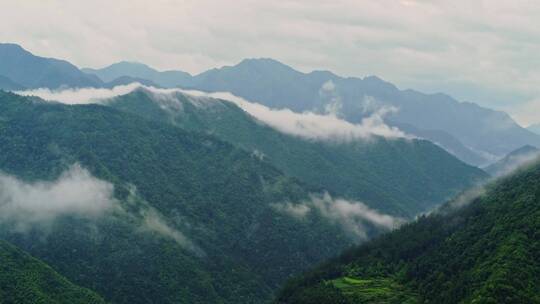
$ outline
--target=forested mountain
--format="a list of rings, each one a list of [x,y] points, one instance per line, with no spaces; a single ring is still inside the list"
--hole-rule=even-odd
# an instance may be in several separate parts
[[[12,44],[0,43],[0,75],[8,78],[17,84],[29,88],[47,88],[54,89],[62,87],[94,87],[101,86],[102,82],[98,77],[81,72],[77,67],[65,61],[51,58],[47,58],[36,56],[25,50],[18,45]]]
[[[506,156],[500,160],[493,164],[485,168],[486,172],[493,176],[499,176],[507,174],[511,172],[522,165],[534,160],[540,155],[540,150],[535,147],[527,145],[516,150],[510,153]]]
[[[100,296],[89,290],[75,285],[56,272],[46,264],[34,258],[17,248],[5,242],[0,240],[0,303],[5,304],[15,303],[24,304],[44,303],[59,304],[100,304],[105,302]]]
[[[112,303],[259,303],[270,299],[276,289],[290,276],[334,255],[355,242],[338,221],[329,219],[315,208],[300,218],[286,214],[280,206],[295,208],[295,204],[311,200],[311,195],[322,189],[307,187],[293,178],[287,177],[268,163],[213,136],[187,132],[176,127],[151,121],[104,106],[95,105],[73,106],[45,102],[36,98],[28,98],[8,93],[0,93],[0,169],[7,177],[0,178],[8,204],[2,206],[0,236],[46,262],[74,283],[94,290]],[[97,214],[96,209],[110,191],[114,195],[107,212]],[[366,221],[361,226],[369,236],[379,230],[377,224]],[[80,200],[79,190],[91,197],[74,205],[70,200]],[[61,213],[52,219],[55,210],[67,209],[68,213]],[[37,205],[31,203],[37,198],[47,201]],[[332,210],[332,203],[324,201],[327,210]]]
[[[203,97],[197,97],[181,93],[157,94],[141,87],[132,93],[110,100],[107,104],[115,108],[136,114],[152,120],[171,123],[184,129],[212,134],[247,151],[258,155],[290,176],[295,177],[306,183],[329,191],[332,195],[362,201],[372,208],[389,214],[410,218],[421,212],[425,212],[461,191],[479,182],[487,177],[483,171],[463,163],[440,148],[425,140],[393,139],[378,138],[371,140],[358,140],[350,142],[341,142],[306,140],[295,136],[282,133],[259,121],[232,103],[227,101]]]
[[[350,251],[289,283],[277,299],[277,303],[457,303],[540,303],[540,238],[540,165],[537,161],[534,165],[489,185],[484,192],[470,193],[450,202],[437,213],[419,218],[416,222],[404,226],[400,229]]]
[[[351,122],[358,122],[367,115],[384,107],[396,107],[398,111],[387,114],[386,120],[408,132],[427,139],[440,145],[464,161],[477,166],[485,165],[525,145],[540,145],[540,136],[520,127],[506,113],[494,111],[468,102],[459,102],[445,94],[425,94],[412,90],[401,90],[392,84],[374,76],[359,78],[352,77],[344,78],[327,71],[316,71],[309,73],[302,73],[272,59],[247,59],[234,66],[212,69],[189,78],[185,73],[173,80],[162,81],[153,74],[147,74],[150,80],[165,87],[177,86],[207,91],[226,91],[249,100],[258,102],[273,108],[288,108],[298,112],[309,111],[324,112],[330,110],[335,111],[341,116]],[[102,75],[114,67],[119,66],[114,76],[124,75],[145,78],[142,73],[132,73],[135,63],[128,68],[126,63],[121,63],[102,70],[92,70],[97,75]]]

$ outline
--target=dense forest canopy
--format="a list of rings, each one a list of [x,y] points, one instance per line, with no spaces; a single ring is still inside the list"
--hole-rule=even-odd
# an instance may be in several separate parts
[[[484,303],[538,303],[540,286],[540,259],[538,255],[540,247],[540,163],[535,164],[489,185],[482,191],[471,192],[450,202],[432,215],[424,216],[394,232],[382,236],[373,241],[354,249],[291,281],[277,299],[277,303]]]

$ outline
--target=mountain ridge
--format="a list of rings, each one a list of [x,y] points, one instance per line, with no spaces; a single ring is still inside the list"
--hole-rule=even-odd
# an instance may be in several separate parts
[[[384,119],[389,124],[412,126],[418,135],[436,143],[468,163],[477,166],[484,166],[526,144],[540,146],[540,135],[520,127],[505,113],[487,109],[469,102],[460,102],[444,94],[425,94],[410,89],[402,90],[376,76],[356,77],[341,77],[328,71],[315,71],[304,73],[273,59],[265,58],[246,59],[235,65],[212,69],[193,76],[186,72],[171,70],[161,72],[141,63],[121,62],[102,69],[85,69],[81,70],[65,61],[35,56],[15,44],[1,44],[2,56],[9,59],[0,63],[0,75],[5,76],[21,86],[31,89],[41,87],[56,89],[63,87],[110,87],[117,83],[125,84],[128,80],[125,76],[132,77],[130,81],[137,81],[167,88],[180,87],[210,92],[227,91],[249,100],[258,102],[273,108],[289,108],[297,112],[312,111],[323,113],[331,110],[352,123],[357,123],[375,110],[388,107],[399,110],[387,113]],[[12,64],[17,64],[18,68],[14,69]],[[94,74],[101,74],[102,80]]]
[[[540,153],[539,149],[530,145],[526,145],[513,151],[507,155],[503,158],[487,167],[483,169],[494,177],[497,177],[511,173],[513,171],[519,167],[525,165],[530,162],[537,158]]]
[[[466,162],[478,166],[483,166],[526,144],[540,145],[540,136],[520,127],[505,113],[491,110],[470,102],[460,102],[443,93],[425,94],[411,89],[401,90],[394,85],[376,76],[356,77],[341,77],[327,71],[300,72],[276,60],[265,58],[246,59],[235,65],[211,69],[188,78],[177,79],[176,86],[208,92],[227,91],[251,101],[258,102],[275,109],[288,108],[296,112],[313,111],[323,114],[332,103],[338,105],[341,117],[356,124],[367,115],[379,108],[387,106],[400,109],[396,112],[388,114],[385,120],[390,124],[412,125],[419,134],[429,135],[428,139],[439,144]],[[448,136],[452,136],[455,140],[447,140]],[[493,129],[494,124],[499,127]]]
[[[98,87],[102,85],[101,81],[98,77],[86,74],[82,72],[75,66],[64,60],[36,56],[16,44],[0,43],[0,75],[10,78],[13,81],[27,88],[44,88],[55,89],[66,86],[71,88],[90,87]]]

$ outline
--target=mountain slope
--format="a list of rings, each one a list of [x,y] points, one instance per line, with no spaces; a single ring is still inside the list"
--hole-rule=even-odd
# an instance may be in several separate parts
[[[157,121],[167,122],[185,129],[212,134],[247,151],[258,155],[287,174],[319,188],[328,190],[333,195],[355,200],[360,200],[377,210],[399,216],[412,218],[418,213],[428,210],[466,188],[487,177],[480,169],[464,164],[433,144],[424,140],[386,139],[381,137],[371,140],[358,140],[350,142],[331,142],[307,140],[280,132],[262,123],[232,103],[222,100],[192,96],[181,93],[159,95],[143,88],[126,95],[118,97],[108,102],[109,106]]]
[[[320,190],[306,187],[301,183],[286,176],[269,164],[212,136],[192,133],[165,124],[153,122],[107,107],[97,105],[69,106],[0,92],[0,170],[27,183],[40,185],[54,183],[70,165],[78,164],[95,177],[114,186],[115,212],[107,216],[86,218],[67,214],[44,226],[31,226],[26,233],[20,233],[18,223],[3,223],[0,236],[46,262],[73,282],[99,292],[106,300],[116,303],[257,303],[268,299],[287,278],[355,243],[339,225],[314,210],[301,219],[285,214],[274,206],[287,202],[294,203],[311,199],[308,194]],[[376,230],[366,223],[365,227],[372,233]]]
[[[420,218],[417,222],[407,225],[396,231],[348,252],[300,278],[289,283],[278,298],[277,303],[352,303],[363,300],[367,303],[533,303],[540,303],[539,293],[540,289],[540,242],[538,236],[540,229],[540,163],[488,186],[484,195],[475,195],[467,206],[458,208],[468,201],[463,197],[449,203],[439,213]],[[321,293],[328,296],[326,302],[314,302]]]
[[[483,164],[487,161],[484,157],[462,144],[458,139],[446,132],[441,130],[427,130],[419,129],[409,124],[392,122],[390,124],[409,134],[413,134],[419,137],[430,141],[438,145],[467,164],[479,165]]]
[[[23,90],[26,89],[22,86],[16,83],[7,77],[3,76],[0,75],[0,90],[13,91],[19,90]]]
[[[55,89],[61,87],[68,87],[72,88],[83,87],[98,87],[103,84],[97,77],[86,74],[82,72],[75,66],[65,61],[61,60],[36,56],[25,50],[18,45],[0,43],[0,75],[7,77],[16,83],[27,88],[46,88]]]
[[[526,128],[528,129],[528,130],[532,132],[540,135],[540,124],[536,124],[532,125]]]
[[[76,286],[60,275],[47,265],[9,244],[0,240],[0,303],[19,303],[23,304],[28,303],[74,304],[78,303],[85,304],[92,304],[106,303],[103,299],[89,290]]]
[[[486,172],[493,176],[499,176],[507,174],[511,172],[522,165],[532,161],[537,158],[540,153],[540,150],[535,147],[527,145],[516,150],[510,153],[502,159],[491,165],[485,168]]]
[[[100,69],[95,69],[85,68],[81,70],[86,73],[95,75],[105,82],[110,82],[116,79],[124,76],[128,76],[136,78],[149,80],[161,86],[170,88],[175,87],[182,83],[186,83],[192,76],[188,73],[180,71],[165,71],[161,72],[141,63],[129,62],[124,61],[110,65],[110,66]]]

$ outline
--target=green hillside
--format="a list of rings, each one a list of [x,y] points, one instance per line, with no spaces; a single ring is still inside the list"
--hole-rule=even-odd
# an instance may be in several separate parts
[[[485,173],[479,169],[465,164],[430,142],[422,140],[388,140],[381,137],[368,141],[356,141],[347,143],[312,141],[281,133],[259,122],[234,104],[226,101],[193,96],[177,93],[170,96],[158,96],[144,89],[140,89],[127,95],[118,97],[107,103],[112,107],[140,115],[153,120],[167,122],[185,129],[214,135],[247,151],[258,155],[285,173],[313,186],[330,191],[334,195],[350,199],[361,200],[371,207],[386,213],[412,218],[418,213],[431,209],[466,188],[487,177]]]
[[[95,290],[107,300],[116,303],[259,303],[272,297],[273,293],[286,279],[337,253],[353,243],[340,226],[327,220],[314,211],[301,220],[282,213],[274,207],[276,203],[293,202],[309,199],[308,193],[318,191],[286,176],[266,162],[210,135],[189,133],[169,125],[153,122],[107,107],[95,105],[73,106],[49,103],[8,93],[0,93],[0,170],[27,182],[54,180],[72,164],[77,163],[96,177],[114,184],[114,192],[124,211],[91,220],[71,215],[65,215],[44,227],[36,227],[22,234],[5,222],[0,230],[0,236],[46,262],[74,283]],[[164,234],[140,229],[148,220],[144,215],[158,213],[162,220],[156,228]],[[177,234],[185,235],[186,243]]]
[[[277,303],[516,303],[540,303],[540,163],[488,186],[485,193],[476,197],[470,204],[462,208],[455,208],[464,202],[460,198],[449,203],[436,214],[427,216],[355,249],[290,282],[277,299]]]
[[[59,274],[47,265],[4,241],[0,241],[0,303],[36,304],[40,303],[55,304],[95,304],[106,303],[103,299],[92,291],[75,285]]]

